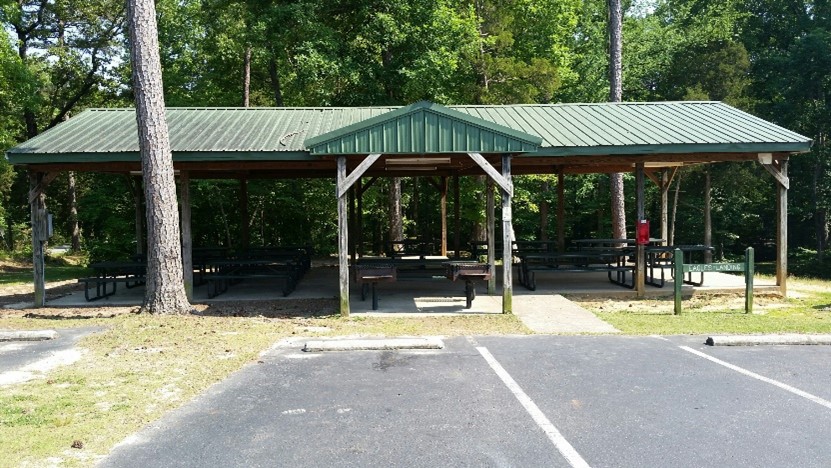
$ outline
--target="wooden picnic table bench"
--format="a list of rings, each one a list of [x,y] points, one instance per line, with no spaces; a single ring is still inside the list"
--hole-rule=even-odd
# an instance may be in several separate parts
[[[518,281],[529,290],[536,290],[536,282],[535,273],[540,271],[579,272],[592,272],[603,271],[607,272],[609,281],[620,286],[630,289],[634,288],[635,266],[628,261],[634,253],[634,249],[628,248],[618,248],[618,249],[575,251],[564,252],[532,253],[520,255]]]

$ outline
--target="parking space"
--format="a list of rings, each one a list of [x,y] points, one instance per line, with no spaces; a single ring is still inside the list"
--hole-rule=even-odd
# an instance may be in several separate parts
[[[452,338],[441,351],[361,351],[316,354],[299,352],[299,345],[277,348],[257,364],[250,365],[194,401],[122,444],[103,462],[104,466],[367,466],[698,466],[711,464],[734,466],[822,466],[831,456],[831,408],[819,404],[828,397],[830,348],[820,347],[711,348],[703,346],[703,338],[669,338],[605,336]],[[818,396],[818,402],[706,359],[683,346]]]
[[[45,372],[55,367],[73,362],[80,357],[80,352],[75,349],[75,344],[83,337],[102,330],[104,327],[82,327],[78,328],[57,330],[57,338],[49,340],[37,341],[14,341],[0,342],[0,385],[9,385],[22,382],[42,376]]]

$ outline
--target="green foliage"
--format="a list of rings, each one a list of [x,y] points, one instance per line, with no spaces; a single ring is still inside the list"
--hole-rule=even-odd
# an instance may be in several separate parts
[[[157,6],[166,102],[171,106],[241,106],[245,51],[251,51],[251,106],[401,105],[424,99],[447,104],[482,104],[604,101],[608,97],[606,0],[335,0],[290,0],[274,2],[251,0],[158,0]],[[791,158],[791,246],[811,246],[820,255],[827,245],[831,204],[831,166],[828,139],[831,122],[831,6],[815,0],[637,0],[625,3],[623,58],[625,100],[721,100],[814,138],[812,153]],[[0,1],[0,149],[5,149],[52,126],[86,107],[130,105],[130,76],[123,30],[123,2],[112,0]],[[336,249],[335,211],[331,180],[253,180],[249,182],[251,244],[312,243],[320,253]],[[752,244],[764,259],[774,234],[774,188],[769,175],[754,163],[711,165],[713,240],[728,256]],[[81,230],[94,259],[126,256],[135,251],[133,197],[125,177],[80,173],[77,184]],[[193,181],[194,245],[242,245],[238,181]],[[570,175],[565,178],[566,238],[610,235],[608,178],[604,175]],[[514,212],[515,232],[520,239],[556,236],[556,176],[517,176]],[[28,246],[28,178],[0,160],[0,244],[19,249]],[[404,224],[407,237],[438,238],[440,192],[423,178],[404,179]],[[677,242],[701,243],[703,226],[703,172],[685,168],[676,226]],[[364,194],[364,235],[377,251],[388,234],[387,184],[378,183]],[[462,240],[481,236],[485,199],[483,178],[461,178]],[[48,206],[58,219],[55,241],[69,239],[66,179],[61,175],[48,188]],[[647,182],[646,214],[656,227],[660,214],[659,192]],[[626,176],[628,218],[634,219],[634,179]],[[543,203],[549,203],[548,226],[538,226]],[[451,194],[447,208],[451,219],[454,208]]]

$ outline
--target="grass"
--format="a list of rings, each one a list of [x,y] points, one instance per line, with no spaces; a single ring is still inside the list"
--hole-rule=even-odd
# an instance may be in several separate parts
[[[71,265],[48,265],[45,270],[45,277],[47,282],[52,282],[69,280],[91,275],[91,270],[81,266]],[[0,285],[23,284],[30,284],[33,282],[31,266],[25,269],[10,269],[0,270]]]
[[[63,255],[56,257],[50,257],[46,259],[45,272],[45,278],[47,282],[53,282],[71,280],[90,275],[92,271],[84,266],[86,262],[86,256],[80,255]],[[31,284],[33,281],[31,260],[25,261],[12,258],[0,258],[0,285]]]
[[[125,313],[112,318],[68,319],[61,321],[15,317],[0,318],[0,327],[22,329],[104,325],[108,330],[88,337],[78,344],[87,351],[78,363],[50,372],[48,378],[0,388],[0,466],[32,466],[53,465],[57,460],[67,466],[91,466],[117,443],[166,412],[179,406],[246,364],[256,363],[260,353],[281,338],[296,336],[371,335],[452,335],[529,333],[516,317],[510,315],[407,318],[342,318],[337,316],[313,318],[282,318],[183,316],[165,317]],[[84,448],[71,448],[78,440]]]
[[[622,302],[589,303],[584,304],[588,309],[626,334],[648,335],[653,334],[667,335],[678,334],[755,334],[778,333],[831,333],[831,282],[820,280],[804,280],[790,279],[789,284],[789,298],[755,296],[753,314],[744,313],[744,295],[700,297],[684,300],[682,304],[682,314],[673,315],[673,302],[667,299],[659,301],[649,300]]]

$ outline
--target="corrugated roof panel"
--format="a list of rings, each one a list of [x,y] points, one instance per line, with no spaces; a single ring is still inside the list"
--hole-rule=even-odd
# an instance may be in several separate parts
[[[366,127],[334,144],[323,145],[329,154],[358,153],[375,147],[416,153],[445,151],[518,152],[534,151],[533,145],[524,144],[521,135],[542,137],[538,155],[590,154],[595,147],[600,154],[618,154],[703,151],[755,152],[760,151],[805,151],[811,146],[808,138],[721,103],[715,102],[669,102],[665,103],[622,103],[449,107],[445,114],[429,111],[431,104],[423,104],[428,111],[387,122],[384,115],[403,108],[395,107],[336,108],[170,108],[167,112],[172,148],[175,153],[197,153],[226,152],[274,154],[266,158],[281,159],[280,152],[307,153],[310,139],[340,131],[351,124],[358,128],[369,120]],[[90,109],[9,150],[8,157],[14,163],[69,161],[67,154],[83,154],[84,160],[124,160],[125,155],[138,155],[138,146],[135,113],[132,109]]]

